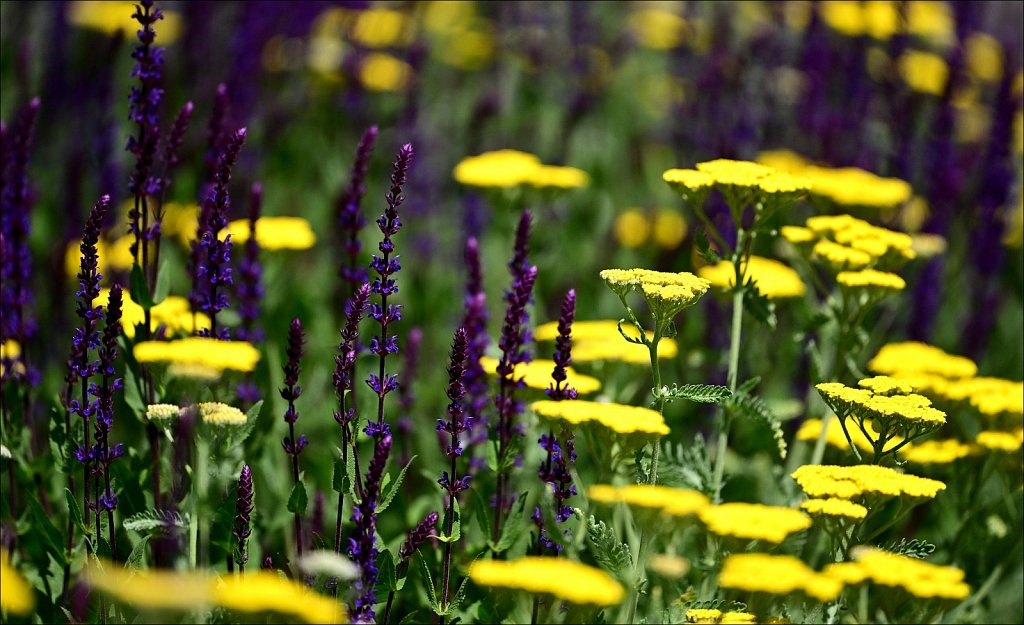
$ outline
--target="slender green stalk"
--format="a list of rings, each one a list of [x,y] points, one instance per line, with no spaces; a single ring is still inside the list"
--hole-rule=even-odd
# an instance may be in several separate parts
[[[205,543],[208,539],[208,521],[203,513],[202,507],[205,503],[208,486],[208,473],[209,451],[208,444],[201,436],[196,439],[195,464],[192,479],[190,532],[189,541],[189,555],[192,568],[197,568],[200,563],[199,556],[199,543],[200,537]],[[203,548],[202,565],[206,565],[206,552]]]
[[[735,392],[737,386],[739,353],[742,325],[742,318],[744,302],[744,295],[740,285],[733,296],[733,310],[728,372],[727,380],[730,391]],[[723,410],[717,444],[713,478],[714,503],[721,503],[721,490],[724,477],[724,469],[726,452],[728,448],[728,438],[732,418]],[[741,271],[737,262],[736,269],[736,284],[741,285]]]

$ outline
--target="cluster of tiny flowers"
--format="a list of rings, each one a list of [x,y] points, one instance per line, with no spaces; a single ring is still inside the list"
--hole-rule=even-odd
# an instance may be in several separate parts
[[[439,419],[436,428],[437,432],[449,435],[449,441],[445,449],[445,453],[451,464],[453,474],[445,470],[438,482],[452,498],[462,491],[469,488],[470,476],[457,477],[454,472],[456,459],[464,453],[460,441],[460,435],[470,430],[470,421],[465,415],[463,404],[466,391],[463,379],[466,369],[468,338],[465,328],[458,328],[454,337],[449,368],[449,385],[446,393],[450,402],[448,406],[448,420]]]
[[[363,283],[356,291],[347,304],[346,319],[346,324],[340,332],[342,340],[338,348],[338,353],[335,359],[336,366],[333,376],[334,387],[339,400],[344,399],[344,393],[352,389],[352,367],[355,361],[357,354],[358,326],[366,310],[370,294],[370,287],[369,283]],[[354,407],[349,407],[343,412],[335,412],[335,419],[341,425],[346,425],[355,418],[356,414]]]
[[[236,547],[234,553],[235,562],[242,568],[248,560],[248,554],[246,543],[252,532],[251,521],[251,515],[254,508],[254,491],[251,472],[249,465],[243,465],[239,478],[234,520],[232,526],[232,534],[236,541]]]
[[[285,379],[285,387],[280,390],[280,395],[288,404],[284,416],[284,420],[289,426],[289,436],[285,438],[282,444],[284,449],[289,456],[297,457],[308,444],[308,440],[304,435],[300,435],[297,440],[294,436],[294,425],[300,416],[294,402],[302,394],[302,389],[298,382],[298,378],[301,371],[300,361],[302,356],[303,336],[303,328],[300,320],[296,318],[290,323],[287,352],[288,360],[284,367]]]
[[[427,540],[436,536],[436,527],[439,517],[438,512],[431,512],[426,515],[422,521],[415,526],[413,530],[409,532],[406,539],[399,550],[399,557],[400,561],[406,561],[412,557],[415,553]]]
[[[97,460],[94,471],[97,476],[104,475],[106,486],[104,493],[95,504],[110,511],[116,507],[117,497],[109,488],[109,465],[124,453],[121,444],[116,445],[111,450],[109,446],[109,435],[113,427],[114,405],[114,393],[123,388],[123,379],[115,377],[115,363],[118,356],[117,341],[121,333],[120,323],[122,299],[122,288],[116,284],[111,287],[106,313],[105,325],[99,350],[98,373],[102,378],[101,385],[91,384],[88,392],[97,398],[96,413],[94,422],[96,443],[94,449],[94,456]]]
[[[380,494],[382,477],[392,444],[392,437],[386,433],[377,440],[372,458],[364,480],[363,496],[354,508],[351,519],[355,525],[354,536],[349,539],[349,555],[360,568],[361,575],[354,585],[359,594],[352,607],[351,618],[356,623],[372,623],[375,615],[373,608],[376,603],[376,584],[379,571],[376,563],[378,552],[375,542],[376,506]]]

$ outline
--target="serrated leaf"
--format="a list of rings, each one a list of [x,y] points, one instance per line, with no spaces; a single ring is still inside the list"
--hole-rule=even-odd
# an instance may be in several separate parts
[[[335,460],[332,487],[335,492],[340,493],[345,490],[345,481],[347,476],[345,474],[345,459],[339,458]]]
[[[756,376],[749,379],[744,382],[737,387],[736,392],[738,394],[749,393],[759,384],[761,380],[761,376]]]
[[[378,569],[378,583],[382,585],[385,590],[394,592],[398,590],[396,564],[393,554],[387,549],[382,549],[378,554],[376,562]]]
[[[408,470],[412,463],[418,456],[413,455],[399,473],[398,476],[391,485],[391,487],[382,497],[380,505],[376,506],[375,510],[379,514],[385,511],[390,505],[397,494],[400,488]]]
[[[690,446],[679,443],[673,444],[669,442],[663,443],[662,447],[659,474],[659,483],[669,486],[694,489],[707,495],[713,495],[713,471],[711,463],[708,457],[706,444],[702,436],[697,434]]]
[[[287,511],[301,515],[305,514],[308,503],[306,491],[302,482],[295,482],[287,503]]]
[[[435,614],[441,615],[440,608],[436,597],[433,580],[428,566],[423,555],[416,555],[416,560],[418,561],[420,570],[425,584],[428,597],[428,601],[431,609]]]
[[[69,512],[76,526],[85,535],[91,534],[90,528],[85,526],[82,513],[76,497],[71,492],[69,488],[65,488],[65,496],[67,504],[68,504]]]
[[[145,533],[134,547],[128,557],[125,563],[125,568],[137,571],[145,570],[146,566],[146,554],[151,536]]]
[[[167,258],[165,256],[161,261],[157,274],[152,298],[154,305],[159,304],[166,299],[169,291],[170,281],[169,276],[170,272]]]
[[[745,393],[736,393],[726,400],[726,409],[736,415],[763,422],[771,429],[780,457],[785,459],[787,455],[787,444],[781,422],[762,398]]]
[[[141,267],[138,263],[133,263],[130,276],[129,293],[132,301],[141,307],[145,310],[149,310],[153,307],[154,303],[152,298]]]
[[[451,523],[451,535],[440,534],[437,538],[440,542],[457,542],[461,536],[461,512],[457,498],[454,498],[451,510],[453,518],[449,520],[449,511],[446,510],[445,517],[442,524],[442,529],[447,527],[450,520]]]
[[[499,553],[507,550],[516,542],[521,535],[525,527],[528,516],[525,510],[527,496],[527,492],[523,491],[518,497],[503,526],[499,540],[494,546],[494,550]]]
[[[188,528],[190,524],[190,517],[189,513],[182,514],[176,511],[166,510],[146,510],[133,515],[123,521],[123,527],[127,530],[141,532],[149,532],[156,529]]]
[[[591,514],[587,523],[587,544],[592,555],[599,566],[619,579],[628,579],[631,573],[632,565],[632,559],[628,545],[621,542],[612,530],[603,521],[599,521]]]
[[[704,384],[690,384],[679,386],[674,384],[670,387],[663,387],[659,390],[654,388],[655,399],[664,398],[667,403],[679,398],[697,402],[710,403],[717,403],[730,396],[731,392],[728,387]]]
[[[936,546],[926,541],[914,538],[909,540],[904,537],[885,546],[878,546],[882,549],[896,554],[918,559],[925,559],[934,553]]]
[[[747,281],[744,285],[744,303],[747,311],[756,319],[770,328],[775,329],[777,322],[774,303],[759,291],[756,283],[751,277]]]

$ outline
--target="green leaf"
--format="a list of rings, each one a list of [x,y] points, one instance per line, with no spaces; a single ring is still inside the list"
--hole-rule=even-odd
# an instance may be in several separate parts
[[[759,384],[761,380],[761,376],[756,376],[749,379],[744,382],[737,387],[736,392],[737,394],[749,393]]]
[[[435,614],[441,615],[440,608],[435,593],[434,585],[430,571],[425,559],[422,555],[417,555],[416,560],[418,561],[422,577],[423,577],[427,592],[429,605]]]
[[[124,395],[125,402],[132,411],[135,417],[145,423],[146,404],[143,398],[143,393],[140,384],[141,377],[137,376],[133,366],[125,366]],[[131,347],[126,344],[126,348],[129,352]]]
[[[123,521],[123,529],[144,533],[156,530],[162,530],[176,528],[187,529],[190,525],[190,517],[188,513],[182,514],[177,511],[156,509],[143,511],[133,515]]]
[[[246,413],[246,423],[232,432],[226,447],[230,449],[245,442],[252,433],[254,429],[261,411],[263,400],[260,400],[251,407]]]
[[[923,540],[917,539],[908,539],[904,537],[885,546],[878,546],[882,549],[896,554],[918,559],[924,560],[934,553],[936,546]]]
[[[71,492],[69,488],[65,488],[65,496],[68,506],[70,514],[76,526],[83,534],[87,535],[91,533],[89,528],[85,526],[82,513],[76,497]]]
[[[465,599],[469,579],[468,575],[463,577],[458,589],[445,611],[446,616],[456,612]],[[474,560],[479,559],[480,555],[478,555]]]
[[[749,277],[743,288],[744,294],[744,301],[747,311],[760,322],[766,325],[771,329],[775,329],[777,322],[774,303],[761,293],[757,287],[756,282]]]
[[[345,459],[339,457],[335,462],[332,483],[332,487],[334,491],[340,493],[345,490],[345,482],[346,478],[345,469]]]
[[[771,429],[780,457],[784,459],[787,455],[787,445],[781,422],[762,398],[745,393],[738,392],[726,400],[725,406],[727,411],[735,415],[743,416],[752,420],[764,422]]]
[[[453,518],[449,519],[449,513],[446,509],[445,517],[441,528],[447,528],[450,521],[452,529],[450,536],[443,533],[436,538],[441,542],[450,543],[457,542],[461,536],[461,510],[457,498],[454,498],[451,510]]]
[[[489,440],[488,441],[485,447],[486,461],[488,468],[493,472],[498,473],[498,466],[497,441]]]
[[[287,511],[301,515],[305,514],[308,503],[307,495],[302,481],[295,483],[292,490],[287,503]]]
[[[708,264],[715,264],[721,261],[721,258],[717,252],[712,248],[705,232],[704,228],[698,228],[696,235],[696,242],[699,251]]]
[[[133,301],[145,310],[149,310],[153,307],[154,303],[141,267],[138,263],[133,263],[130,279],[130,296]]]
[[[399,590],[397,579],[396,563],[393,555],[388,549],[384,549],[379,552],[376,563],[379,571],[378,576],[378,583],[382,585],[386,590],[394,592]]]
[[[166,256],[161,262],[158,271],[154,288],[153,299],[153,304],[160,304],[167,296],[169,291],[170,281],[169,275],[170,273]]]
[[[399,473],[398,476],[391,485],[391,488],[382,496],[380,505],[376,506],[376,511],[379,515],[388,508],[397,494],[409,468],[417,456],[413,455]]]
[[[663,398],[668,402],[678,399],[684,399],[697,402],[710,403],[717,403],[730,396],[731,392],[728,387],[704,384],[690,384],[679,386],[674,384],[670,387],[663,387],[659,389],[652,389],[656,400]]]
[[[502,528],[501,535],[497,544],[492,545],[493,550],[500,553],[510,548],[520,537],[525,527],[528,516],[525,509],[527,497],[527,492],[523,491],[517,499]]]
[[[65,562],[65,557],[63,541],[63,533],[57,529],[42,507],[37,497],[26,497],[26,503],[29,508],[30,515],[33,520],[30,524],[31,532],[40,534],[43,540],[44,546],[52,557],[62,566]]]
[[[125,562],[125,568],[140,571],[146,569],[146,554],[150,539],[150,535],[146,533],[135,546]]]
[[[431,620],[426,609],[417,609],[405,615],[399,623],[399,625],[409,625],[425,623],[431,621]]]
[[[659,482],[667,486],[694,489],[709,496],[713,496],[713,472],[712,465],[707,455],[707,448],[704,438],[698,433],[690,446],[678,443],[665,442],[662,446],[659,473]]]
[[[489,507],[485,502],[482,496],[477,489],[469,489],[473,496],[473,515],[483,536],[490,537],[492,529],[491,523],[492,523],[489,513]]]
[[[632,559],[628,545],[620,541],[613,530],[602,521],[598,521],[594,516],[590,514],[587,524],[587,542],[589,550],[599,566],[619,579],[629,579],[632,567]]]

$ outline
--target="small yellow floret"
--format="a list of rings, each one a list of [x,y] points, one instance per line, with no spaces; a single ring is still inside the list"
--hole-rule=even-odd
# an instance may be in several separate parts
[[[518,560],[506,561],[481,559],[474,562],[469,569],[469,578],[479,586],[518,589],[537,594],[550,594],[562,600],[577,604],[590,604],[602,606],[611,606],[619,604],[625,596],[625,589],[604,571],[563,558],[545,557],[525,557]]]
[[[147,406],[145,415],[147,420],[153,422],[166,423],[178,417],[180,413],[180,407],[173,404],[152,404]]]
[[[240,426],[246,424],[247,420],[245,413],[238,409],[229,405],[219,402],[205,402],[198,404],[198,412],[202,420],[206,423],[219,426]]]
[[[727,536],[750,540],[761,540],[773,543],[780,543],[789,535],[811,527],[811,518],[798,510],[787,508],[745,503],[728,503],[705,508],[698,511],[698,517],[711,532],[720,536]]]
[[[809,499],[801,504],[801,509],[814,516],[820,516],[853,520],[859,520],[864,519],[867,515],[867,508],[863,506],[841,498],[832,497],[832,498]]]

